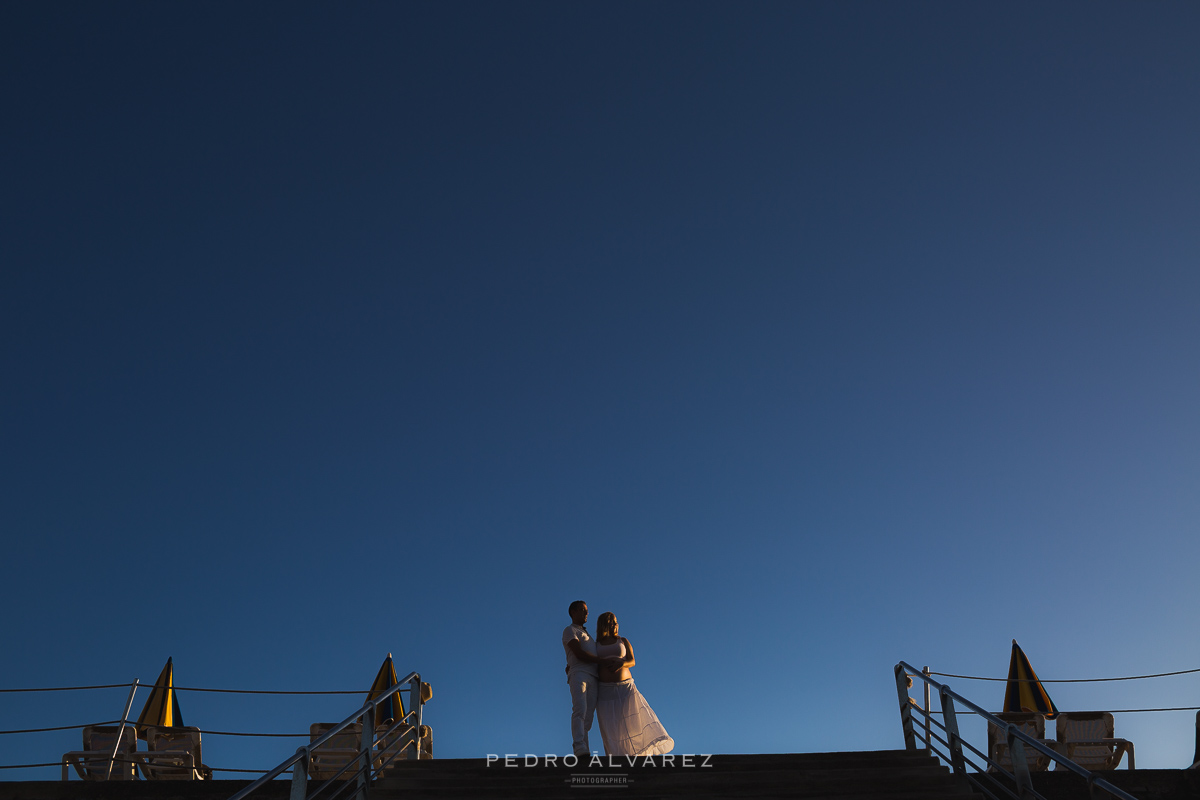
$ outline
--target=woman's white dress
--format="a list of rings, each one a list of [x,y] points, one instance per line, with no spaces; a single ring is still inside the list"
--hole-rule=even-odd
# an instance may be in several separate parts
[[[611,755],[644,756],[669,753],[674,748],[674,742],[635,685],[633,679],[614,683],[600,682],[596,712],[606,754]],[[597,657],[625,657],[625,647],[623,641],[610,644],[597,644]]]

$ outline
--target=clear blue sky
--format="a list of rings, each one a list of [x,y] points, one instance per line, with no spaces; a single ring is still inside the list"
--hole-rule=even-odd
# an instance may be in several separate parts
[[[181,686],[365,690],[387,651],[435,686],[427,711],[440,757],[569,750],[569,707],[559,636],[573,598],[616,613],[640,658],[634,677],[683,752],[778,752],[901,747],[891,668],[900,658],[948,672],[1002,676],[1016,637],[1043,678],[1101,677],[1199,667],[1200,371],[1200,7],[1192,3],[690,3],[6,4],[0,11],[0,512],[4,687],[151,681],[171,655]],[[209,730],[292,731],[344,716],[358,699],[240,699],[182,693],[185,721]],[[1200,705],[1195,678],[1049,688],[1062,709]],[[3,696],[0,729],[81,723],[120,715],[122,691],[81,696]],[[1119,716],[1143,767],[1187,766],[1194,746],[1192,714]],[[296,741],[205,738],[205,760],[217,767],[268,767],[295,749]],[[80,742],[74,732],[0,740],[1,762],[53,761]],[[1003,685],[950,683],[998,709]]]

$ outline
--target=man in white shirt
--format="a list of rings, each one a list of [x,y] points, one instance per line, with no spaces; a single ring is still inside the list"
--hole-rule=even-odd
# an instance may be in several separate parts
[[[598,671],[595,641],[587,631],[585,626],[588,616],[587,604],[580,599],[570,604],[569,611],[572,623],[564,629],[562,639],[567,661],[567,679],[570,687],[572,702],[571,726],[573,741],[573,752],[578,756],[589,756],[591,752],[589,747],[588,736],[593,720],[599,688]]]

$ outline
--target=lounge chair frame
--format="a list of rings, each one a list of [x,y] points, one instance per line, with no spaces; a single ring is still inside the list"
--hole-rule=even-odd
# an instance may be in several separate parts
[[[62,758],[62,780],[67,781],[72,767],[81,779],[89,781],[104,781],[109,780],[124,781],[136,779],[136,728],[130,724],[121,726],[109,725],[85,726],[82,733],[83,750],[65,753]]]
[[[1007,727],[1000,727],[988,722],[988,748],[989,756],[996,766],[989,766],[987,771],[994,772],[1013,769],[1012,750],[1010,745]],[[1004,722],[1015,726],[1024,733],[1036,739],[1046,746],[1057,750],[1057,742],[1045,739],[1045,716],[1031,712],[999,712],[994,715]],[[1049,757],[1031,748],[1022,748],[1025,752],[1027,768],[1030,772],[1046,771],[1052,761]]]
[[[203,780],[212,779],[212,770],[202,763],[201,734],[198,728],[189,726],[167,727],[150,726],[147,731],[146,738],[148,750],[137,754],[137,764],[146,780]]]
[[[1059,750],[1068,758],[1086,768],[1096,770],[1113,770],[1118,766],[1123,756],[1128,753],[1128,769],[1135,769],[1135,756],[1133,743],[1126,739],[1115,737],[1115,727],[1113,715],[1109,712],[1059,712],[1056,723],[1056,738]],[[1095,737],[1088,739],[1071,738],[1071,730],[1075,722],[1099,722],[1107,736]],[[1088,750],[1104,752],[1085,752]]]

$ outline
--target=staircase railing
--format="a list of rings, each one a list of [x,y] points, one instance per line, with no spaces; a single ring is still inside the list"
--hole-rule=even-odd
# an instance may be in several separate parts
[[[343,797],[365,800],[369,786],[392,762],[411,747],[413,758],[420,758],[421,741],[430,734],[422,724],[424,698],[419,673],[412,672],[316,739],[297,749],[296,753],[233,796],[229,800],[242,800],[290,769],[292,770],[290,800],[336,800]],[[362,728],[357,758],[350,759],[332,776],[310,792],[308,788],[308,773],[313,754],[335,737],[360,721]],[[375,731],[376,708],[397,692],[407,692],[410,710],[384,730]],[[388,737],[404,728],[396,747]]]
[[[1054,768],[1068,770],[1086,780],[1090,798],[1099,800],[1101,791],[1119,800],[1138,800],[1025,732],[1016,725],[1006,722],[963,697],[902,660],[894,669],[906,750],[916,751],[918,739],[924,743],[924,748],[950,765],[955,775],[992,800],[1047,800],[1033,788],[1026,754],[1029,748],[1060,766]],[[962,738],[957,721],[956,703],[985,721],[1004,731],[1012,763],[1011,771]],[[910,698],[911,678],[918,678],[925,683],[925,707]],[[929,707],[929,694],[931,687],[939,696],[943,720],[938,722]],[[973,760],[965,751],[976,755],[983,763]],[[914,724],[914,717],[920,717],[921,725]]]

